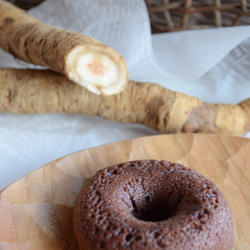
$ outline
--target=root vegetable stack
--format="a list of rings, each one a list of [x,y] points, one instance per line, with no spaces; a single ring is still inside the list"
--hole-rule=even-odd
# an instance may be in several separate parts
[[[128,73],[127,66],[125,61],[118,52],[96,40],[88,36],[46,25],[29,15],[24,11],[3,0],[0,0],[0,46],[7,52],[24,61],[49,68],[49,69],[63,74],[74,82],[85,87],[96,94],[111,95],[120,92],[124,87],[128,80]]]
[[[250,131],[250,99],[242,102],[237,105],[223,104],[216,105],[202,102],[200,99],[166,89],[157,84],[128,81],[128,73],[125,61],[117,52],[92,38],[80,34],[49,26],[30,16],[25,12],[4,1],[0,0],[0,45],[4,50],[25,61],[47,67],[51,70],[9,69],[0,69],[0,112],[15,113],[75,113],[102,117],[111,121],[143,124],[148,127],[163,133],[196,132],[229,134],[234,135],[240,135]],[[73,81],[80,85],[74,84]]]
[[[75,113],[102,117],[108,120],[127,123],[135,123],[142,124],[155,130],[165,133],[193,132],[216,133],[238,135],[244,134],[250,130],[250,98],[237,105],[225,104],[213,105],[215,104],[204,103],[199,99],[182,93],[174,92],[156,84],[130,81],[122,92],[116,95],[108,96],[96,95],[81,87],[73,83],[63,76],[48,70],[0,69],[0,112],[15,113]]]

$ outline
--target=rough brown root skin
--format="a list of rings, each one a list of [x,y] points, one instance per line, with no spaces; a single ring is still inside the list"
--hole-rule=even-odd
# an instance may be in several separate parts
[[[130,81],[123,92],[116,95],[108,96],[97,96],[89,91],[74,84],[62,75],[46,70],[0,69],[0,112],[13,113],[74,113],[101,117],[111,121],[143,124],[148,127],[163,133],[175,133],[184,132],[191,133],[195,132],[227,134],[234,135],[243,135],[250,130],[250,98],[238,105],[224,104],[215,104],[203,103],[200,99],[181,93],[172,91],[157,84],[137,82]]]
[[[24,61],[49,68],[49,69],[63,74],[72,81],[84,87],[97,94],[110,95],[115,94],[123,90],[124,86],[128,81],[128,71],[126,63],[119,53],[91,37],[85,35],[46,25],[41,22],[37,19],[29,15],[24,11],[3,0],[0,0],[0,46],[7,52]]]

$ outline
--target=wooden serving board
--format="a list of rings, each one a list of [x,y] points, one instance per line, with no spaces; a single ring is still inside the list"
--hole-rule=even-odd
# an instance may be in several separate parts
[[[226,197],[232,209],[235,225],[235,244],[234,249],[250,249],[250,140],[246,138],[214,135],[204,135],[200,134],[192,135],[176,134],[178,135],[164,135],[138,138],[105,145],[77,152],[59,159],[36,170],[12,184],[0,193],[0,250],[24,249],[31,249],[48,249],[78,249],[72,230],[72,211],[76,197],[86,180],[95,174],[98,170],[110,165],[127,161],[141,159],[164,159],[169,161],[181,163],[197,171],[210,179],[216,184]]]

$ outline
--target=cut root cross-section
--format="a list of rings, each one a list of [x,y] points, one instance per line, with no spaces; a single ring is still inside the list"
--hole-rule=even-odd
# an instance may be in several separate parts
[[[78,33],[69,31],[55,27],[47,25],[6,1],[0,0],[0,47],[7,52],[20,59],[29,63],[42,66],[65,75],[70,80],[86,88],[95,94],[110,95],[116,94],[124,89],[124,87],[128,82],[128,71],[126,63],[122,56],[116,51],[91,37]]]

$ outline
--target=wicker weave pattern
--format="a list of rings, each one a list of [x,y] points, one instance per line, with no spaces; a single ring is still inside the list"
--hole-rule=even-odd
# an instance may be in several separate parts
[[[242,25],[250,25],[250,0],[145,0],[149,14],[153,33],[165,32],[182,30],[193,29],[199,29],[217,27],[224,27]],[[18,6],[25,9],[30,9],[45,0],[7,0]]]
[[[152,30],[154,32],[165,32],[182,30],[193,29],[198,29],[216,27],[224,27],[242,25],[250,25],[250,0],[145,0],[148,10],[151,22]]]

